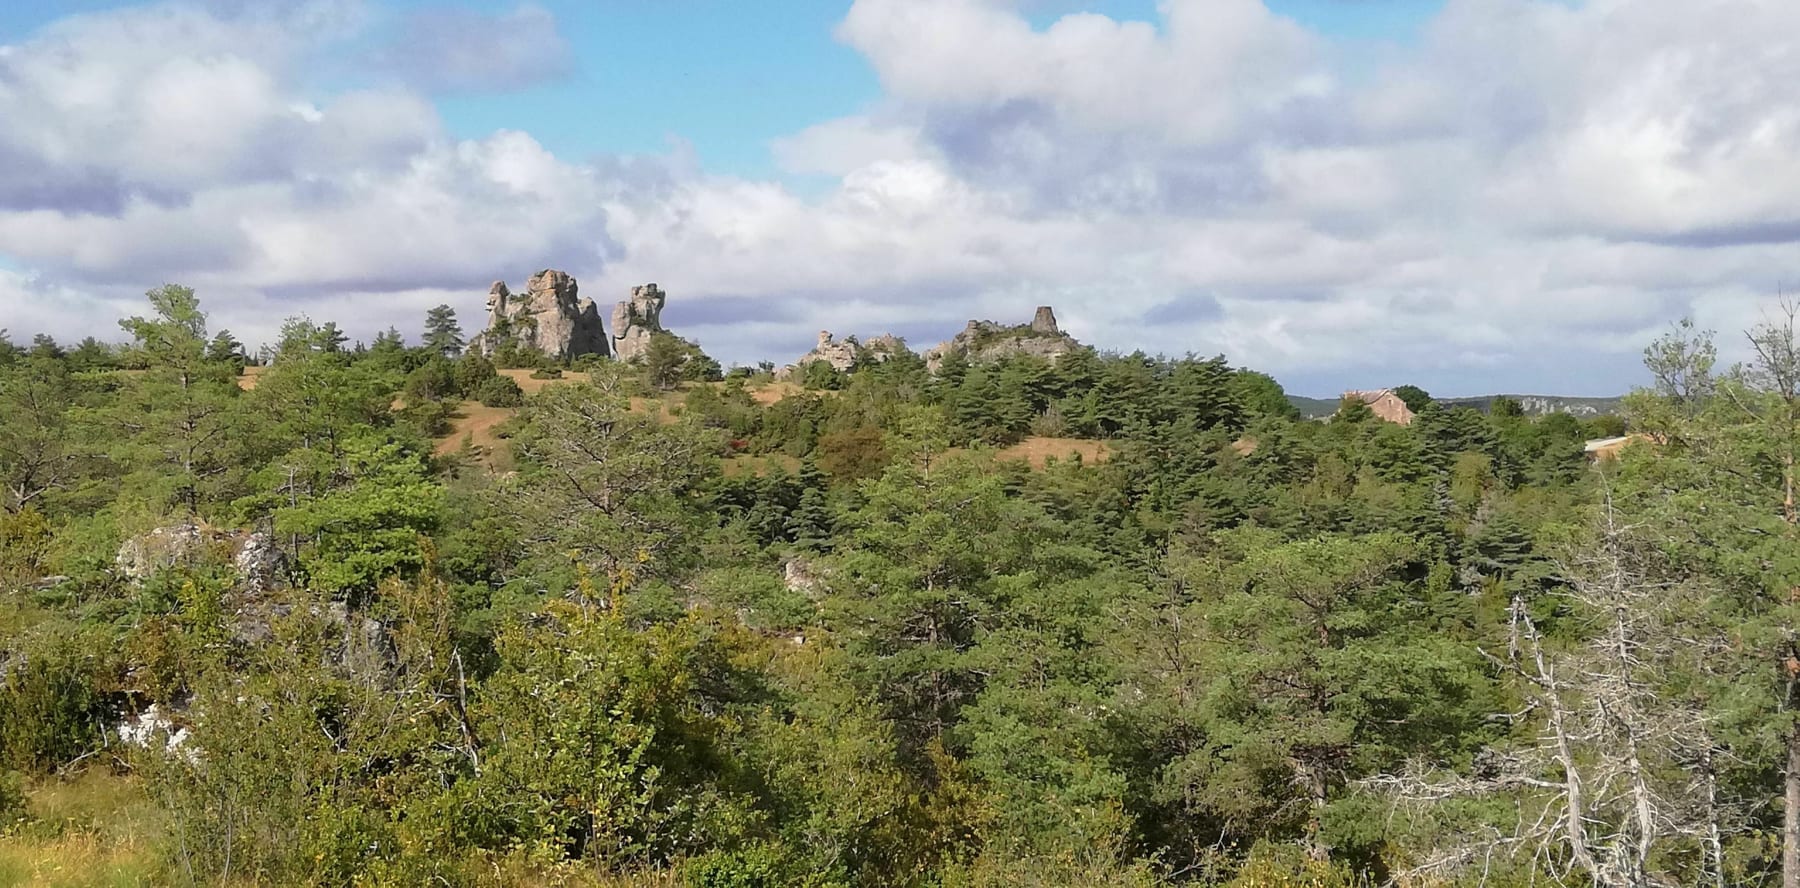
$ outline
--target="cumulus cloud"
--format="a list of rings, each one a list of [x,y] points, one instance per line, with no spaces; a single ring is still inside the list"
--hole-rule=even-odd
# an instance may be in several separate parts
[[[427,306],[448,300],[472,323],[489,280],[562,266],[599,301],[654,279],[673,293],[667,318],[728,361],[785,360],[809,347],[816,331],[901,333],[923,348],[975,317],[1024,321],[1035,304],[1052,304],[1072,332],[1106,348],[1227,355],[1312,393],[1413,381],[1446,393],[1513,388],[1602,394],[1629,386],[1643,342],[1683,313],[1729,332],[1756,320],[1756,304],[1792,277],[1800,231],[1800,101],[1788,87],[1800,73],[1800,6],[1768,0],[1451,0],[1415,44],[1348,69],[1340,46],[1252,0],[1163,0],[1157,22],[1128,22],[1074,10],[1041,27],[1042,7],[1005,0],[855,0],[836,32],[878,73],[885,94],[857,115],[818,122],[769,146],[782,170],[830,180],[823,191],[709,173],[679,147],[666,156],[556,157],[524,130],[460,141],[447,135],[426,95],[445,90],[517,88],[556,71],[564,46],[547,14],[529,5],[495,18],[423,11],[401,28],[430,77],[391,60],[397,80],[321,90],[307,80],[305,61],[327,44],[379,33],[379,17],[349,0],[298,5],[326,37],[284,26],[263,4],[171,3],[65,20],[0,51],[0,118],[27,123],[0,130],[0,256],[29,271],[0,275],[0,327],[110,334],[112,307],[167,279],[198,286],[220,322],[254,343],[288,313],[334,318],[362,337],[393,324],[409,331]]]

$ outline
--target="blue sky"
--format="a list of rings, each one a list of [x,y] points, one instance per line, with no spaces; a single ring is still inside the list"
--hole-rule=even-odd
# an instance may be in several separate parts
[[[458,96],[440,103],[447,120],[459,133],[474,137],[498,128],[529,125],[535,137],[560,153],[612,152],[649,153],[668,151],[672,140],[689,143],[708,169],[742,175],[778,175],[767,144],[819,120],[852,114],[882,98],[878,78],[861,57],[832,36],[847,7],[843,0],[785,0],[775,5],[726,0],[605,0],[594,2],[543,2],[555,15],[574,49],[576,69],[569,79],[507,96]],[[1443,0],[1274,0],[1269,7],[1325,34],[1354,41],[1411,41]],[[1153,0],[1110,0],[1097,3],[1042,3],[1031,18],[1041,25],[1077,8],[1124,20],[1157,21]],[[507,3],[476,4],[500,12]]]
[[[1642,345],[1684,314],[1736,341],[1782,282],[1800,277],[1800,116],[1800,4],[1751,3],[1727,17],[1681,0],[794,0],[771,4],[698,0],[70,0],[0,5],[0,307],[0,329],[109,336],[147,288],[172,279],[197,286],[217,323],[254,342],[294,313],[333,319],[365,338],[390,325],[410,331],[429,306],[448,301],[475,327],[489,282],[563,267],[604,307],[634,284],[655,279],[671,294],[667,318],[724,361],[791,360],[824,328],[840,334],[900,333],[923,349],[975,317],[1021,321],[1047,303],[1076,335],[1105,349],[1226,355],[1311,395],[1412,382],[1446,395],[1511,390],[1604,395],[1638,384]]]
[[[820,120],[852,114],[882,99],[879,80],[861,56],[832,36],[847,8],[846,0],[784,0],[774,5],[736,0],[540,0],[536,4],[552,14],[569,48],[573,67],[558,79],[508,93],[439,96],[436,103],[450,129],[465,138],[478,138],[498,129],[528,129],[539,142],[561,155],[578,157],[596,153],[663,153],[684,142],[709,170],[740,175],[779,176],[768,143]],[[1355,42],[1410,42],[1444,0],[1269,0],[1268,8],[1329,36]],[[127,5],[113,0],[53,0],[46,2],[0,4],[0,38],[16,38],[72,14],[101,12]],[[1028,5],[1031,20],[1043,26],[1074,10],[1098,13],[1120,20],[1158,21],[1155,0],[1111,0],[1089,3],[1045,1]],[[391,28],[395,18],[445,7],[434,0],[392,0],[373,9],[371,17]],[[455,3],[458,8],[501,15],[519,5],[507,0]],[[325,80],[356,80],[356,73]]]

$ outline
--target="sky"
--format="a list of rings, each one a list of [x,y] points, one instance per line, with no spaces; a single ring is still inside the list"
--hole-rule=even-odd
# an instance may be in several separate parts
[[[1076,337],[1107,350],[1227,356],[1310,396],[1410,382],[1443,396],[1502,392],[1607,395],[1642,384],[1641,349],[1685,315],[1718,332],[1727,358],[1800,271],[1800,3],[1783,0],[703,0],[172,0],[0,3],[0,329],[119,340],[118,318],[145,311],[144,291],[171,281],[195,287],[213,322],[255,347],[294,315],[334,321],[363,340],[391,326],[415,338],[427,308],[448,302],[474,333],[493,280],[517,287],[541,267],[568,270],[605,314],[635,284],[656,281],[670,294],[664,323],[727,363],[791,362],[825,329],[841,335],[894,332],[922,351],[976,318],[1023,323],[1046,304]]]

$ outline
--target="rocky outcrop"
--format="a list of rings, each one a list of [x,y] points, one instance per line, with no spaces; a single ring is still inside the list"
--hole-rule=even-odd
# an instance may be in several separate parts
[[[254,594],[263,594],[285,586],[289,580],[289,566],[285,555],[267,533],[219,530],[192,523],[184,523],[156,528],[126,541],[115,554],[114,571],[128,581],[139,583],[160,571],[178,566],[196,564],[210,556],[228,558],[237,571],[241,589]]]
[[[660,322],[660,314],[667,296],[654,282],[632,288],[629,299],[616,304],[612,316],[612,346],[614,356],[619,360],[629,362],[640,358],[647,352],[653,333],[665,332]]]
[[[822,572],[810,561],[802,557],[793,557],[783,564],[783,583],[788,591],[803,594],[815,602],[819,600],[823,592]]]
[[[1415,414],[1409,406],[1391,389],[1361,391],[1355,390],[1346,392],[1343,398],[1359,400],[1370,407],[1372,413],[1379,419],[1400,425],[1411,425],[1415,418]]]
[[[595,303],[590,299],[579,299],[578,280],[564,272],[548,268],[532,276],[524,293],[513,294],[504,282],[495,282],[490,290],[488,302],[488,327],[470,346],[491,357],[509,344],[518,349],[536,351],[560,360],[569,360],[588,355],[609,355],[608,339]]]
[[[1034,355],[1053,361],[1082,347],[1079,342],[1061,331],[1050,306],[1041,306],[1037,310],[1031,323],[1027,325],[1005,326],[982,320],[971,320],[962,332],[925,353],[928,369],[935,373],[949,354],[958,354],[975,363],[991,362],[1016,354]]]
[[[156,528],[126,541],[115,554],[114,567],[117,574],[132,582],[141,582],[157,572],[181,564],[194,562],[201,558],[209,542],[216,541],[216,535],[208,534],[199,525],[188,523]]]
[[[775,375],[777,379],[789,379],[808,364],[819,361],[825,362],[841,373],[853,368],[858,360],[881,362],[888,360],[905,350],[904,342],[897,337],[886,334],[870,338],[865,344],[852,335],[838,341],[830,331],[820,331],[816,347],[791,364],[778,370]]]

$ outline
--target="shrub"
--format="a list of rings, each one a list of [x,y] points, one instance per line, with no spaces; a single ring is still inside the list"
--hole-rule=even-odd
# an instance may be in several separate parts
[[[493,408],[509,408],[522,406],[524,402],[524,393],[518,384],[509,377],[494,376],[482,383],[474,393],[475,399],[485,406]]]
[[[9,771],[0,771],[0,837],[11,834],[17,827],[28,819],[27,803],[22,775]]]
[[[458,378],[450,362],[439,357],[434,357],[409,374],[402,391],[408,403],[415,406],[428,402],[440,401],[458,394]]]
[[[537,380],[559,380],[563,378],[563,371],[559,368],[540,368],[531,373],[531,378]]]
[[[102,701],[95,687],[100,668],[89,651],[95,649],[89,640],[59,637],[42,640],[14,653],[4,681],[0,683],[0,766],[29,771],[44,771],[69,762],[89,751],[99,739],[98,726]]]
[[[455,363],[454,373],[457,389],[466,397],[477,398],[482,385],[498,376],[495,363],[478,352],[469,352]]]

